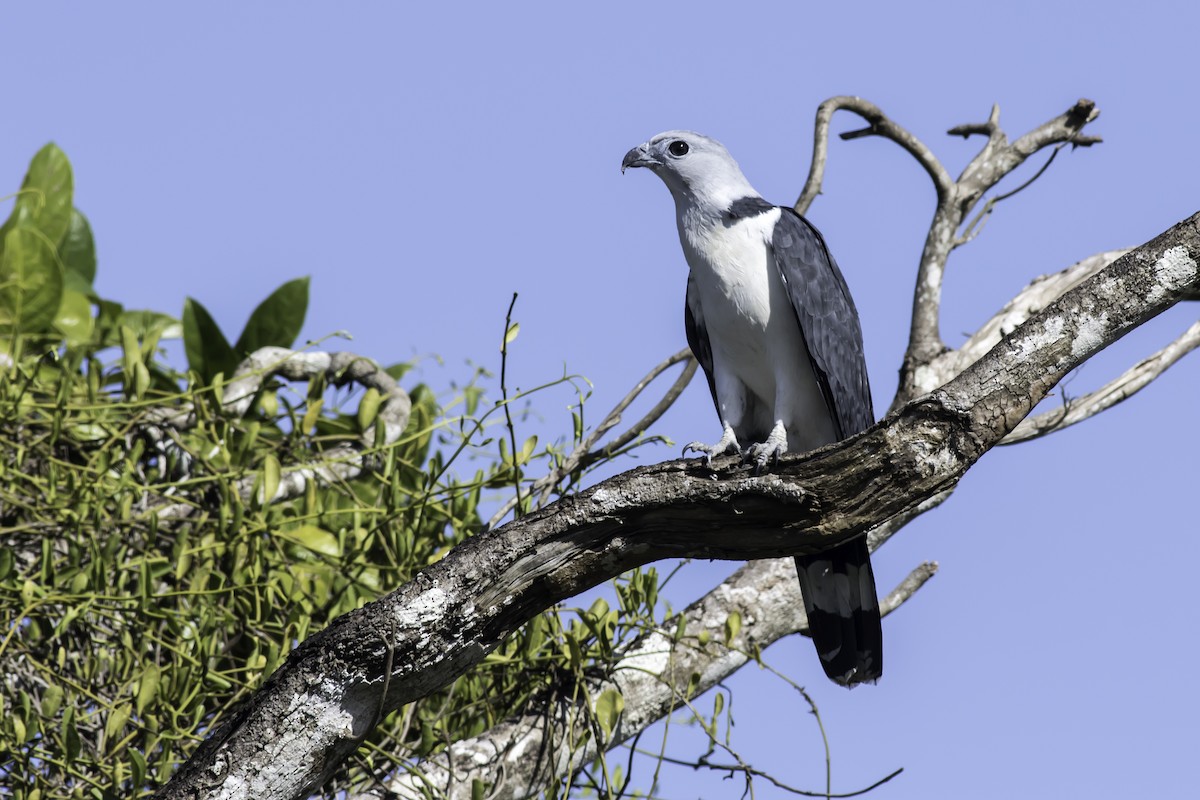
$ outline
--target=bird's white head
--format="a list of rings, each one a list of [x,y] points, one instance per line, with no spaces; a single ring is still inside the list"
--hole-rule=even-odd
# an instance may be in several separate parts
[[[631,167],[646,167],[663,180],[678,204],[698,204],[718,212],[725,211],[733,201],[747,197],[760,197],[742,173],[737,163],[721,143],[704,135],[689,131],[676,130],[660,133],[629,151],[622,160],[622,172]]]

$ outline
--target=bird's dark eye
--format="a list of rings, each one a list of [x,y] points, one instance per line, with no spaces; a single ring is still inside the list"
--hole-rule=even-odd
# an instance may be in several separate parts
[[[689,145],[684,141],[680,140],[676,140],[669,145],[669,152],[674,156],[679,157],[685,155],[689,152]]]

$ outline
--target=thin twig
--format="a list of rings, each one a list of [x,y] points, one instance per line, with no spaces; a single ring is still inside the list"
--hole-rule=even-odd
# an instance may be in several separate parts
[[[697,363],[687,348],[669,357],[650,370],[605,417],[599,425],[565,457],[559,465],[532,483],[530,487],[530,497],[536,497],[535,507],[540,507],[549,501],[552,493],[567,476],[616,454],[643,433],[673,405],[696,372]],[[600,450],[592,450],[602,436],[621,422],[622,414],[653,380],[667,369],[683,361],[688,362],[684,370],[655,406],[636,423]],[[488,523],[489,527],[496,525],[514,508],[516,500],[510,499],[495,512]]]
[[[504,331],[501,346],[501,364],[500,379],[501,399],[510,440],[513,475],[513,480],[515,491],[515,516],[522,516],[521,473],[518,462],[518,454],[516,442],[515,428],[509,406],[506,382],[506,374],[509,334],[511,327],[512,313],[519,294],[514,292],[506,314]]]
[[[823,798],[849,798],[863,795],[890,781],[902,773],[904,769],[900,768],[864,788],[849,793],[835,793],[817,792],[796,788],[780,781],[768,773],[753,768],[747,765],[716,764],[711,762],[688,761],[642,750],[638,750],[639,754],[654,758],[659,758],[668,763],[698,770],[704,768],[725,772],[738,772],[764,778],[780,789],[801,796]]]

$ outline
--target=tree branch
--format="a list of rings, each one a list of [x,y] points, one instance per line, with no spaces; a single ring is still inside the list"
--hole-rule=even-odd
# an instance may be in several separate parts
[[[674,621],[637,638],[607,677],[588,680],[585,695],[594,699],[610,688],[619,692],[626,703],[618,724],[607,741],[571,741],[570,731],[589,730],[587,707],[561,700],[536,702],[527,713],[506,721],[475,738],[452,743],[447,751],[422,761],[387,783],[387,790],[405,800],[424,798],[430,789],[448,800],[471,800],[473,781],[490,786],[494,800],[519,800],[530,795],[530,788],[543,786],[592,762],[599,754],[634,738],[655,722],[712,687],[754,659],[754,655],[782,637],[808,631],[794,565],[791,559],[752,561],[683,613],[685,637],[676,637]],[[936,563],[921,564],[880,602],[885,617],[899,607],[936,573]],[[745,625],[727,642],[724,625],[731,614],[739,614]],[[700,645],[698,635],[708,633],[708,644]]]
[[[763,558],[810,552],[864,533],[953,485],[974,462],[1012,430],[1068,371],[1199,286],[1200,222],[1199,213],[1123,257],[1064,295],[1000,342],[967,370],[934,392],[906,404],[872,428],[848,440],[808,454],[783,458],[774,473],[752,478],[731,459],[719,460],[715,472],[687,459],[639,467],[467,541],[387,597],[344,616],[300,645],[258,693],[220,725],[160,793],[160,798],[302,797],[322,783],[367,734],[378,716],[443,686],[480,660],[502,638],[548,606],[640,564],[666,557]]]
[[[978,134],[987,137],[984,145],[955,181],[926,145],[868,101],[858,97],[842,96],[829,99],[818,108],[815,124],[812,161],[806,182],[793,208],[803,215],[821,190],[828,154],[829,129],[833,114],[839,110],[851,111],[869,122],[868,128],[841,134],[844,141],[878,135],[896,142],[913,156],[930,177],[936,193],[936,206],[919,263],[908,344],[901,371],[901,381],[891,409],[941,385],[936,377],[945,371],[928,369],[931,363],[951,352],[940,335],[940,301],[945,269],[951,251],[977,235],[979,224],[996,203],[994,198],[962,235],[958,233],[973,208],[988,190],[1042,148],[1069,143],[1075,146],[1085,146],[1101,141],[1098,137],[1084,136],[1081,129],[1100,114],[1091,100],[1082,99],[1064,113],[1010,143],[999,125],[999,107],[994,105],[986,123],[961,125],[950,129],[949,134],[967,137]],[[1043,174],[1048,164],[1024,184],[1006,195],[1011,197]]]
[[[1013,444],[1057,432],[1098,414],[1134,395],[1188,353],[1200,346],[1200,322],[1196,322],[1170,344],[1140,362],[1106,385],[1082,397],[1065,400],[1061,408],[1025,418],[1000,444]]]
[[[909,152],[927,172],[937,192],[939,205],[953,188],[953,181],[949,173],[928,147],[915,136],[886,116],[878,107],[862,98],[851,96],[838,96],[825,101],[819,106],[816,117],[813,147],[813,156],[808,177],[794,208],[799,214],[804,214],[821,191],[828,153],[829,126],[834,113],[839,110],[846,110],[856,114],[869,123],[869,128],[842,134],[841,139],[848,140],[874,134],[892,140]]]
[[[909,341],[901,371],[901,378],[892,409],[937,387],[937,371],[929,369],[930,364],[950,351],[940,335],[940,314],[941,292],[947,262],[951,252],[977,233],[979,218],[971,223],[965,235],[957,234],[969,214],[985,193],[1040,149],[1062,143],[1090,144],[1100,140],[1080,135],[1081,128],[1100,114],[1091,100],[1080,100],[1072,108],[1009,144],[999,125],[999,107],[994,105],[986,123],[955,127],[948,132],[953,135],[985,134],[987,141],[947,192],[939,190],[938,202],[920,260],[914,297]],[[1030,183],[1043,173],[1043,169],[1025,184]],[[994,200],[984,211],[990,213]]]
[[[698,366],[689,349],[685,348],[657,365],[608,413],[602,421],[557,467],[533,482],[530,493],[537,496],[536,507],[544,506],[566,478],[573,473],[613,456],[640,436],[670,408],[694,375]],[[681,362],[687,362],[684,370],[654,407],[633,425],[599,450],[594,449],[601,438],[610,430],[621,423],[623,413],[658,376],[667,369]],[[516,505],[515,497],[503,504],[488,521],[489,527],[498,524]]]
[[[265,502],[277,502],[304,494],[307,481],[314,480],[322,484],[355,478],[365,468],[363,450],[397,441],[406,427],[411,411],[411,402],[408,395],[387,372],[372,360],[349,352],[296,351],[280,347],[264,347],[254,352],[241,363],[222,393],[222,408],[235,417],[244,416],[269,378],[276,376],[294,381],[303,381],[322,376],[332,385],[338,386],[353,382],[367,388],[375,388],[382,397],[375,421],[361,436],[357,445],[347,445],[327,450],[319,462],[300,468],[289,469],[282,474],[274,496]],[[151,424],[145,426],[146,433],[157,442],[167,437],[163,429],[186,430],[197,424],[195,409],[189,403],[177,408],[152,410],[148,416]],[[189,503],[173,503],[152,509],[160,520],[183,518],[190,515],[196,508]],[[238,482],[238,493],[249,503],[255,482],[253,475]],[[383,426],[382,442],[376,440],[376,426]]]

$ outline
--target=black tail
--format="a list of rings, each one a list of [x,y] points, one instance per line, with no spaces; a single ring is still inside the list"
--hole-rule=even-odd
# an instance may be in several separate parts
[[[836,683],[847,686],[878,679],[882,673],[882,632],[879,606],[866,538],[860,537],[827,551],[795,558],[810,632],[826,675]]]

